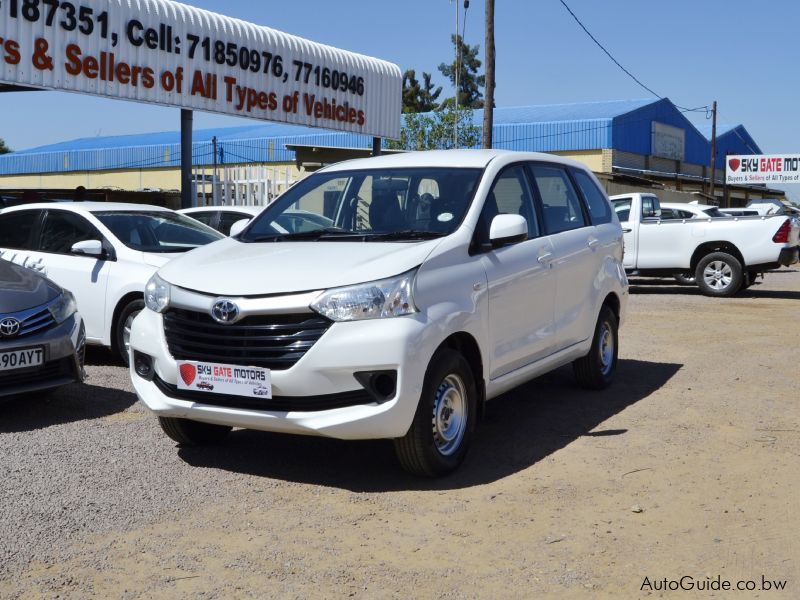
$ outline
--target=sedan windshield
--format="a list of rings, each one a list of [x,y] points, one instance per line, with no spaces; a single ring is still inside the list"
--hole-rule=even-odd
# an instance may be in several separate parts
[[[405,169],[382,169],[320,173],[310,176],[292,187],[256,218],[238,238],[245,242],[282,241],[358,240],[381,241],[413,241],[449,235],[460,225],[470,205],[482,173],[480,169],[456,168],[409,168]]]
[[[132,249],[144,252],[163,253],[184,252],[223,238],[224,236],[212,229],[192,219],[176,213],[163,211],[111,211],[93,213],[123,244]]]

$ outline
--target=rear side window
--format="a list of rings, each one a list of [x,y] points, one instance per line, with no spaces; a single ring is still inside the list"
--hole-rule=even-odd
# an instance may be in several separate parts
[[[593,225],[598,225],[612,222],[612,215],[610,207],[604,193],[599,189],[594,181],[585,172],[576,169],[573,172],[577,184],[586,202]]]
[[[40,210],[27,210],[23,211],[17,211],[0,215],[0,247],[4,248],[26,250],[35,250],[36,245],[33,237],[35,226],[42,211]]]
[[[560,167],[553,167],[533,164],[531,168],[532,173],[541,197],[545,229],[548,234],[553,234],[583,227],[587,225],[580,201],[566,171]]]
[[[632,198],[625,198],[621,199],[618,199],[611,201],[615,212],[620,222],[625,222],[629,221],[632,202]]]
[[[102,236],[97,229],[82,216],[64,211],[51,211],[47,213],[40,237],[39,250],[47,253],[70,254],[72,245],[80,241],[95,240],[102,240]]]

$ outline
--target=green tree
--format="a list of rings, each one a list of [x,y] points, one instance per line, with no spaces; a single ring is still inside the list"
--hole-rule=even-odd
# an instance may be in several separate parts
[[[451,64],[441,63],[438,68],[441,73],[451,81],[452,85],[456,86],[456,76],[458,72],[458,105],[471,108],[484,108],[483,95],[481,89],[485,84],[485,75],[477,75],[482,63],[477,57],[480,47],[479,45],[471,46],[465,43],[460,35],[452,34],[451,39],[455,47],[459,52],[458,67],[455,57]]]
[[[436,87],[431,81],[431,74],[423,72],[423,80],[422,84],[417,80],[415,70],[409,69],[403,74],[403,113],[410,113],[429,112],[435,110],[439,107],[437,100],[442,91],[442,86]]]
[[[480,142],[481,130],[473,121],[473,112],[471,108],[460,107],[457,111],[450,101],[440,110],[424,114],[412,113],[404,114],[400,140],[390,140],[387,145],[390,149],[413,150],[425,150],[463,148],[469,148],[477,146]],[[454,141],[454,131],[456,123],[458,124],[458,142]]]
[[[6,145],[4,140],[0,138],[0,155],[10,153],[12,150]]]

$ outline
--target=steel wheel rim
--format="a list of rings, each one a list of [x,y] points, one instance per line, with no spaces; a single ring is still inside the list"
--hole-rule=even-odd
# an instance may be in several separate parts
[[[602,374],[607,375],[609,374],[613,366],[615,347],[613,332],[608,322],[604,322],[601,331],[599,349],[599,354]]]
[[[712,261],[704,268],[703,277],[706,284],[710,287],[716,290],[723,290],[731,284],[733,277],[733,272],[731,267],[725,261]]]
[[[433,405],[432,427],[435,446],[438,452],[446,457],[455,453],[460,447],[466,431],[467,415],[468,411],[466,387],[461,377],[455,374],[448,374],[437,389]]]
[[[130,341],[132,322],[141,311],[135,311],[127,317],[123,326],[123,343],[125,350],[126,355],[130,355]]]

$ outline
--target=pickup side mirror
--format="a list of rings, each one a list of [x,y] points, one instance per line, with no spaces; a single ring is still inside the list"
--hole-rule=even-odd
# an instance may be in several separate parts
[[[228,236],[232,237],[242,232],[251,220],[246,218],[237,221],[233,223],[231,227]]]
[[[492,247],[495,248],[524,241],[528,238],[528,225],[526,220],[523,216],[515,214],[501,214],[494,217],[491,223],[489,237]]]
[[[100,240],[84,240],[76,243],[72,245],[71,250],[72,253],[78,255],[91,256],[99,258],[104,257],[106,253]]]

